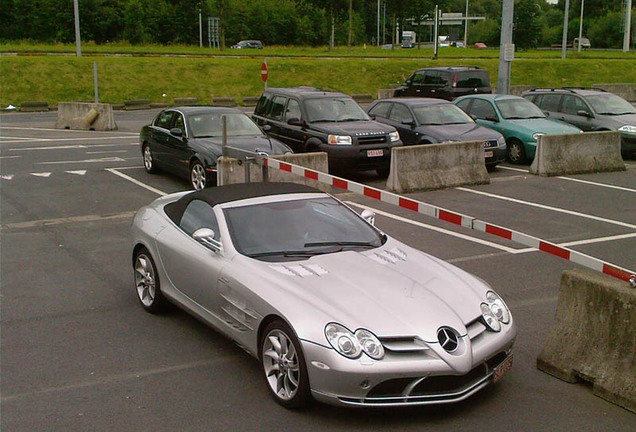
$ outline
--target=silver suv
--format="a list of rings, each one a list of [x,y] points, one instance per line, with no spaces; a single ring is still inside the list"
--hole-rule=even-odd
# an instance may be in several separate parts
[[[584,131],[618,131],[621,136],[621,151],[624,157],[630,155],[636,155],[636,108],[620,97],[600,89],[548,88],[536,88],[522,93],[522,97],[526,98],[541,108],[549,117],[566,122],[578,127]]]

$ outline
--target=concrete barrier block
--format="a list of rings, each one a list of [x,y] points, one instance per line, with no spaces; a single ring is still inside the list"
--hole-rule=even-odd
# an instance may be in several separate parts
[[[43,101],[28,101],[20,103],[20,112],[41,112],[48,111],[49,109],[48,103]]]
[[[612,93],[630,102],[636,102],[636,89],[633,83],[602,83],[598,84],[594,84],[591,86],[592,88],[601,89]]]
[[[594,132],[590,133],[583,133],[560,135],[543,135],[539,137],[535,157],[530,167],[530,173],[543,176],[553,176],[573,174],[601,172],[622,171],[626,169],[621,154],[621,144],[620,135],[616,132]]]
[[[150,101],[147,99],[136,99],[134,100],[125,100],[124,103],[124,109],[127,110],[135,110],[150,109]]]
[[[60,102],[58,105],[58,112],[55,127],[59,129],[86,130],[105,131],[116,130],[117,126],[114,117],[113,110],[110,104],[81,102]]]
[[[577,269],[563,272],[554,324],[537,359],[537,368],[567,382],[585,381],[593,384],[593,393],[609,401],[636,413],[636,290],[629,287],[627,283],[588,269]]]
[[[248,107],[256,106],[260,97],[258,96],[245,96],[247,97],[242,97],[242,106],[250,106]]]
[[[359,104],[368,104],[372,102],[373,98],[371,94],[352,94],[351,97]]]
[[[180,106],[197,105],[197,98],[195,97],[179,97],[173,99],[173,105],[176,106]]]
[[[221,185],[239,183],[245,183],[245,162],[238,159],[226,157],[220,157],[217,163],[217,184]],[[328,173],[328,160],[327,153],[323,152],[317,152],[315,153],[304,153],[270,156],[273,158],[321,172]],[[334,192],[332,187],[291,173],[269,168],[268,171],[268,177],[270,182],[293,182],[305,184],[317,188],[326,192]],[[263,178],[262,173],[262,168],[258,165],[254,163],[249,163],[249,170],[250,182],[262,182]]]
[[[236,107],[237,105],[236,100],[232,97],[216,97],[212,96],[211,103],[212,106],[221,107]]]
[[[519,96],[525,91],[530,90],[534,88],[536,88],[536,86],[530,85],[513,85],[511,86],[510,87],[510,94],[513,95]]]
[[[377,94],[377,99],[385,99],[392,98],[394,95],[394,89],[378,89]]]
[[[387,182],[387,190],[398,193],[405,193],[415,191],[440,189],[465,185],[484,184],[489,183],[490,179],[485,166],[485,159],[483,141],[432,144],[400,147],[393,147],[391,157],[390,172]]]

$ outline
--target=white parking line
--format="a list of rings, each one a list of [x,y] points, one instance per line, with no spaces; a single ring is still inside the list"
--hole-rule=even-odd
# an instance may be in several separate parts
[[[556,178],[586,184],[602,187],[614,189],[629,192],[636,193],[636,189],[632,189],[624,187],[612,185],[601,183],[584,180],[560,176]]]
[[[619,186],[602,183],[595,182],[568,177],[562,176],[557,176],[557,178],[569,181],[577,182],[591,185],[619,190],[624,191],[636,193],[636,189],[632,189]],[[499,166],[497,167],[501,169],[520,172],[529,173],[528,170],[510,167]]]
[[[456,189],[466,192],[501,200],[515,203],[557,212],[571,215],[615,225],[632,229],[636,229],[636,225],[610,219],[603,218],[596,216],[564,209],[531,202],[521,200],[475,190],[461,187],[457,187]]]
[[[1,144],[16,143],[39,142],[56,142],[63,141],[61,142],[76,141],[89,141],[100,140],[123,139],[130,139],[130,136],[114,136],[112,137],[91,137],[69,138],[31,138],[24,140],[20,140],[0,141]],[[29,148],[23,148],[26,150],[37,150],[42,148],[40,147],[33,147]],[[23,150],[22,149],[10,149],[13,150]]]
[[[524,253],[522,252],[537,250],[532,248],[522,249],[516,249],[495,243],[452,231],[442,228],[423,223],[382,211],[378,209],[349,201],[345,201],[346,204],[373,211],[377,214],[396,220],[417,226],[435,231],[455,237],[490,247],[504,251],[513,254]]]
[[[161,196],[166,195],[167,193],[155,188],[148,185],[129,176],[120,172],[114,168],[106,168],[105,170],[127,180]]]
[[[133,136],[137,136],[140,134],[131,132],[111,131],[87,131],[67,129],[43,128],[29,127],[7,126],[0,126],[0,130],[2,129],[15,130],[25,130],[48,131],[53,131],[63,133],[61,132],[70,133],[86,133],[91,132],[89,133],[118,134],[127,134]]]
[[[85,163],[91,163],[114,162],[123,162],[126,160],[121,158],[115,157],[110,158],[90,159],[84,160],[62,161],[41,162],[35,163],[38,165],[43,165],[62,164]]]

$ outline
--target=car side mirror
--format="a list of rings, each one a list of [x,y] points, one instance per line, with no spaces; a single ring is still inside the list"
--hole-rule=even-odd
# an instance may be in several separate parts
[[[290,125],[295,126],[301,126],[301,128],[304,124],[304,122],[299,118],[297,118],[293,117],[295,118],[291,118],[286,122]]]
[[[183,137],[183,130],[180,128],[172,128],[171,130],[170,128],[170,133],[175,136],[179,137]]]
[[[584,110],[578,110],[577,113],[578,116],[582,116],[585,117],[590,118],[593,116],[588,111]]]
[[[401,121],[401,124],[408,126],[413,127],[415,126],[415,122],[411,119],[411,120],[406,119]]]
[[[487,116],[486,118],[485,116],[485,120],[493,122],[498,122],[498,119],[495,117],[491,116]]]
[[[207,228],[200,228],[192,234],[193,239],[214,251],[217,252],[221,249],[221,243],[214,238],[215,234],[214,230]]]
[[[478,117],[476,115],[472,114],[470,114],[470,116],[473,120],[473,121],[478,119]]]
[[[376,214],[372,211],[368,209],[366,209],[361,213],[361,217],[369,223],[369,224],[374,225],[375,219]]]
[[[369,114],[369,118],[372,120],[376,120],[377,117],[376,114]]]
[[[264,125],[260,128],[265,132],[267,132],[271,131],[271,125],[270,125],[266,124],[268,125]]]

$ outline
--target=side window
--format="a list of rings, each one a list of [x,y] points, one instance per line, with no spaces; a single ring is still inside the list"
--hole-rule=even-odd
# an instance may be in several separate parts
[[[287,121],[292,118],[302,119],[301,118],[302,116],[299,103],[297,100],[293,99],[289,99],[286,110],[285,115],[285,120]]]
[[[578,111],[582,110],[585,111],[589,111],[585,103],[579,97],[570,95],[564,95],[563,98],[562,107],[561,111],[566,114],[577,115]]]
[[[154,125],[161,128],[168,129],[170,128],[170,124],[172,119],[173,113],[172,111],[166,111],[162,112],[157,116],[155,120]]]
[[[374,115],[377,117],[384,118],[388,118],[388,113],[390,108],[392,104],[387,102],[381,102],[377,104],[369,111],[369,115]]]
[[[397,122],[408,121],[412,121],[413,119],[411,114],[409,110],[403,105],[399,103],[395,103],[391,111],[389,119]]]
[[[497,117],[494,109],[490,103],[484,100],[479,99],[475,99],[471,108],[470,114],[475,115],[479,119],[496,119]]]
[[[285,106],[286,98],[281,96],[275,96],[272,101],[271,106],[268,117],[273,118],[271,119],[281,120],[284,112]]]
[[[266,94],[262,94],[257,103],[257,105],[255,108],[255,112],[253,112],[257,115],[265,115],[269,107],[269,103],[271,100],[271,95]]]
[[[459,108],[468,113],[468,107],[471,101],[470,99],[466,99],[460,101],[456,104]]]
[[[561,98],[561,94],[544,94],[539,101],[538,99],[536,103],[543,111],[557,112]]]
[[[438,72],[434,71],[428,71],[425,76],[424,83],[424,84],[429,85],[433,85],[437,84],[439,80],[439,76]]]
[[[412,82],[414,84],[419,85],[424,84],[425,78],[425,73],[423,72],[417,72],[413,75]]]
[[[218,240],[220,239],[218,223],[211,206],[205,202],[200,200],[193,200],[189,204],[184,213],[179,224],[180,228],[189,235],[191,235],[197,230],[201,228],[211,228],[215,233],[215,239]]]
[[[186,131],[185,128],[185,124],[184,119],[182,114],[178,113],[176,113],[173,127],[175,128],[179,128],[183,131],[184,135]]]
[[[450,73],[446,72],[439,72],[439,73],[436,84],[444,86],[449,85],[450,79]]]

